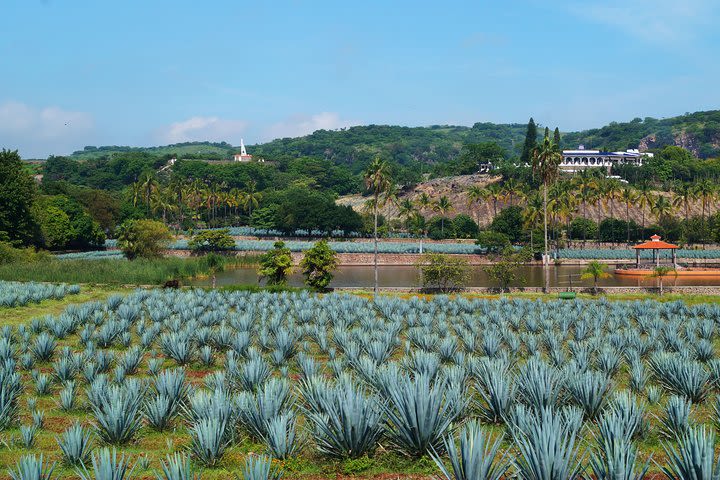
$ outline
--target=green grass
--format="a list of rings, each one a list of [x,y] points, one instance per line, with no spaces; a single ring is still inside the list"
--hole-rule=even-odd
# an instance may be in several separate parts
[[[58,283],[127,285],[160,285],[169,280],[176,279],[186,279],[210,274],[210,269],[206,256],[185,258],[173,257],[154,259],[138,259],[130,261],[122,259],[78,260],[66,260],[50,259],[41,261],[0,265],[0,280],[49,282]],[[223,257],[226,267],[245,264],[252,260],[242,257]]]

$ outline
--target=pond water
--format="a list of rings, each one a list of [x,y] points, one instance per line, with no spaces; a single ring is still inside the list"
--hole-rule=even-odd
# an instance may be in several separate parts
[[[378,269],[379,287],[392,287],[411,288],[419,286],[419,270],[412,266],[380,266]],[[335,272],[335,276],[330,286],[341,288],[368,288],[373,286],[373,266],[339,266]],[[550,266],[550,286],[562,287],[577,286],[592,286],[592,280],[581,280],[580,275],[585,266],[579,265]],[[217,286],[259,284],[255,268],[243,267],[222,272],[217,275]],[[612,275],[613,265],[607,267],[612,277],[598,281],[600,286],[653,286],[657,284],[657,278],[631,278]],[[518,272],[518,277],[525,280],[516,283],[510,286],[543,287],[543,266],[522,266]],[[664,279],[664,286],[720,286],[720,278],[704,277],[676,277],[669,276]],[[482,266],[472,266],[469,287],[492,287],[498,286],[489,279]],[[303,286],[303,276],[299,273],[293,273],[289,279],[289,286]],[[211,279],[199,279],[190,283],[197,286],[210,286]]]

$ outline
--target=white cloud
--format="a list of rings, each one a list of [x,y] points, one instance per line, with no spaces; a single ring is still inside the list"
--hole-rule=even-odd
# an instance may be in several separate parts
[[[360,124],[356,121],[341,119],[338,113],[330,112],[323,112],[311,116],[303,115],[297,115],[289,118],[281,122],[276,123],[265,129],[262,137],[268,140],[277,138],[294,137],[302,136],[312,133],[317,130],[330,130],[347,127]]]
[[[571,10],[578,16],[586,18],[597,23],[605,24],[620,30],[624,33],[653,43],[664,44],[683,43],[688,42],[697,37],[703,27],[713,26],[718,10],[718,1],[710,0],[613,0],[611,1],[574,4]]]
[[[214,142],[227,141],[230,143],[240,143],[236,140],[247,130],[248,122],[241,120],[222,119],[218,117],[209,117],[195,116],[183,121],[177,122],[162,128],[157,132],[156,137],[160,142],[169,144],[196,141],[207,141]]]
[[[65,110],[55,106],[43,107],[38,108],[21,102],[10,101],[0,105],[0,148],[7,148],[18,149],[23,157],[44,157],[50,154],[68,153],[91,134],[95,128],[95,123],[92,115],[82,112]]]

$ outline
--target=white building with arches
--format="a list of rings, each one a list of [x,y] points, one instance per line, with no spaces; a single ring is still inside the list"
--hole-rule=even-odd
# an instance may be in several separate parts
[[[605,168],[609,171],[613,165],[630,164],[637,166],[642,166],[644,158],[652,158],[653,154],[640,151],[636,149],[629,149],[625,151],[613,152],[606,152],[598,150],[587,150],[582,145],[576,150],[563,150],[562,155],[562,160],[560,167],[563,171],[574,172],[589,168]]]

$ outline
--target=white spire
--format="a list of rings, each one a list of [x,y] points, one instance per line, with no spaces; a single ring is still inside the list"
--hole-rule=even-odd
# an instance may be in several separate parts
[[[243,139],[241,138],[240,144],[241,154],[242,156],[246,156],[247,154],[246,149],[244,145]]]

